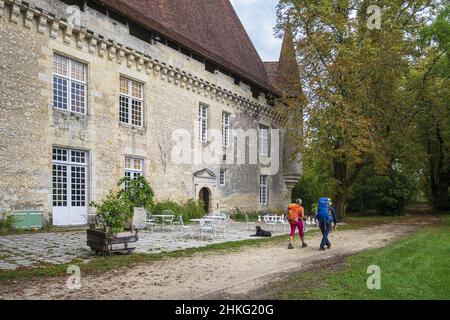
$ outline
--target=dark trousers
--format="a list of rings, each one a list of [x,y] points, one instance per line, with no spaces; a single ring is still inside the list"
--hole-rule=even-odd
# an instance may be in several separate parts
[[[327,221],[319,221],[319,226],[323,236],[320,247],[323,248],[325,248],[325,246],[331,247],[331,244],[328,238],[329,235],[331,231],[331,222]]]

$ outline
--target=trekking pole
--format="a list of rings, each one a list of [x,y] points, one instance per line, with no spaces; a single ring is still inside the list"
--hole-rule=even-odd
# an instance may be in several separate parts
[[[343,241],[343,238],[341,232],[337,230],[337,227],[336,230],[334,231],[336,231],[338,236],[341,241]]]
[[[306,221],[303,221],[303,232],[305,236],[306,233]]]

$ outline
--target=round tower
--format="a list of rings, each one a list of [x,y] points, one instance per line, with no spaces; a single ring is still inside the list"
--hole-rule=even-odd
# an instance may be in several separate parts
[[[303,125],[303,101],[304,97],[301,86],[299,66],[297,62],[293,36],[290,26],[287,26],[284,32],[284,36],[279,62],[266,62],[265,64],[268,76],[274,86],[282,93],[282,97],[278,101],[278,108],[285,117],[284,134],[283,169],[283,173],[286,186],[288,191],[287,198],[290,198],[294,187],[297,184],[303,173],[302,162],[302,156],[298,149],[302,141]]]

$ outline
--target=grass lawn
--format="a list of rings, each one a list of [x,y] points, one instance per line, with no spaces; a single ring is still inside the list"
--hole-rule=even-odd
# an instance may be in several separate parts
[[[294,276],[290,280],[286,290],[278,297],[282,299],[302,299],[306,300],[323,299],[346,299],[359,300],[392,299],[450,299],[450,215],[443,215],[439,224],[429,226],[415,234],[382,248],[368,251],[346,258],[343,266],[336,271],[329,270],[317,271],[311,271]],[[366,269],[373,264],[381,267],[381,290],[368,290],[366,282],[369,276]]]

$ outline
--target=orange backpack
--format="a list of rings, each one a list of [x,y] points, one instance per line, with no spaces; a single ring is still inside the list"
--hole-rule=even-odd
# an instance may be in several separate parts
[[[299,205],[295,204],[292,204],[288,206],[288,210],[287,217],[288,221],[291,225],[295,225],[298,223],[299,217]]]

